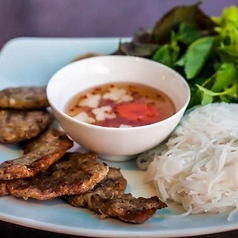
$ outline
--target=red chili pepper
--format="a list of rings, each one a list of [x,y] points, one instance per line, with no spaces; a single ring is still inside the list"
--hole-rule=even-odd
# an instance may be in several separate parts
[[[85,99],[89,98],[88,97],[87,95],[84,95],[80,98]]]

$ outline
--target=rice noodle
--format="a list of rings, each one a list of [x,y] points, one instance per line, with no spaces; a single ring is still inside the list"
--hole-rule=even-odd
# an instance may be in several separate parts
[[[213,213],[218,213],[228,211],[232,211],[229,217],[238,209],[238,104],[216,103],[200,106],[185,115],[178,126],[164,144],[142,154],[138,160],[138,165],[144,158],[144,163],[148,157],[150,161],[146,172],[148,181],[151,181],[159,191],[163,201],[172,200],[182,205],[187,212],[184,214]]]

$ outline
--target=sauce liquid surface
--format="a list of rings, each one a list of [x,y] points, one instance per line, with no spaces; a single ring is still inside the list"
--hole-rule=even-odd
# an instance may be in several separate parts
[[[113,84],[107,84],[98,86],[87,90],[78,94],[71,99],[65,110],[68,115],[84,122],[100,126],[109,127],[132,127],[148,125],[165,119],[175,114],[175,107],[170,97],[163,92],[143,84],[133,83],[117,83]]]

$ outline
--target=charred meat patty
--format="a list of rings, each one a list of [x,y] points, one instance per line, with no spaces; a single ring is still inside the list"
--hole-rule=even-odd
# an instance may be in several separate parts
[[[107,197],[96,194],[91,197],[90,209],[100,214],[102,218],[107,217],[111,217],[119,219],[123,221],[136,224],[140,224],[151,218],[159,208],[160,209],[167,207],[167,205],[160,200],[157,196],[155,196],[148,198],[141,197],[135,198],[131,193],[125,194],[126,193],[117,195],[113,197]]]
[[[97,154],[91,153],[83,154],[78,152],[70,153],[68,152],[58,161],[54,163],[51,167],[44,171],[31,178],[25,179],[12,180],[7,183],[7,187],[10,194],[17,197],[21,197],[25,199],[32,198],[40,200],[45,200],[50,199],[61,196],[80,194],[92,189],[95,185],[105,178],[107,174],[109,169],[107,165],[97,162]]]
[[[67,150],[73,146],[73,141],[68,138],[64,132],[53,129],[50,128],[34,140],[25,145],[25,154],[18,158],[11,160],[6,161],[0,164],[0,180],[9,180],[22,178],[31,177],[43,170],[45,170],[51,165],[59,159],[65,154]]]
[[[46,93],[46,88],[47,87],[44,86],[40,87],[14,87],[3,89],[0,93],[0,108],[5,109],[41,109],[46,108],[50,105],[49,104]]]
[[[80,207],[86,207],[91,209],[91,197],[96,194],[101,195],[99,196],[113,197],[119,194],[124,193],[125,190],[127,185],[127,181],[122,175],[120,171],[120,169],[116,168],[109,167],[109,171],[105,179],[102,180],[102,181],[95,185],[95,187],[91,190],[85,193],[77,195],[71,196],[66,196],[65,198],[68,203],[73,206]]]
[[[53,122],[53,117],[49,111],[45,110],[24,111],[14,110],[0,110],[0,143],[12,144],[13,143],[18,143],[24,140],[30,139],[35,137],[38,135],[47,127]]]
[[[125,191],[127,183],[126,179],[121,174],[119,169],[113,168],[110,167],[107,177],[94,187],[94,189],[83,194],[72,196],[65,197],[66,201],[73,206],[78,207],[84,207],[88,208],[93,211],[100,214],[102,218],[109,217],[116,218],[129,223],[139,224],[144,222],[153,216],[158,209],[166,208],[164,207],[168,206],[160,200],[157,196],[155,196],[148,198],[138,197],[140,198],[135,198],[132,194],[128,193],[126,195]]]

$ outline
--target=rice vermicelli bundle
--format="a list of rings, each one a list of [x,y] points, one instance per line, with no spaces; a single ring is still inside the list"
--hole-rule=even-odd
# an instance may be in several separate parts
[[[199,213],[215,213],[229,211],[238,209],[238,104],[218,103],[214,103],[203,106],[200,106],[185,115],[178,126],[165,143],[150,151],[146,152],[141,156],[153,155],[154,160],[150,163],[146,172],[148,181],[152,181],[154,185],[158,188],[161,197],[164,201],[168,200],[172,200],[182,205],[188,213],[198,214]]]

